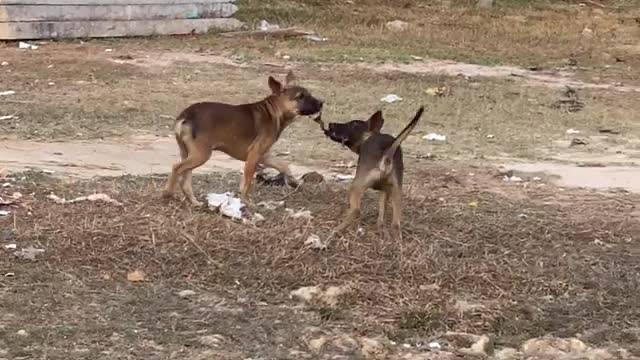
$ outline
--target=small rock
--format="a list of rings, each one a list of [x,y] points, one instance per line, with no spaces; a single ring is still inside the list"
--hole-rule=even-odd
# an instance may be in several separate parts
[[[195,291],[191,290],[183,290],[178,293],[178,297],[179,296],[183,298],[186,298],[192,296],[196,294]]]
[[[395,21],[391,21],[387,22],[385,26],[387,30],[394,31],[404,31],[408,29],[409,25],[407,22],[399,20],[393,20]]]
[[[450,343],[454,347],[462,354],[473,356],[487,356],[493,354],[493,342],[491,338],[485,335],[480,335],[458,332],[447,332],[444,336]]]
[[[361,345],[361,352],[364,358],[369,359],[382,359],[386,358],[386,353],[384,345],[380,341],[370,338],[364,337],[360,337],[359,341]]]
[[[301,179],[303,183],[312,184],[316,184],[320,183],[324,181],[324,177],[320,174],[317,172],[313,171],[305,174],[301,177]]]
[[[582,31],[581,33],[583,37],[588,38],[592,38],[594,35],[594,31],[588,27],[585,27]]]
[[[327,341],[328,340],[326,336],[321,336],[321,337],[310,340],[307,343],[308,348],[313,352],[318,353],[322,348]]]
[[[16,335],[23,337],[25,337],[29,336],[28,332],[25,330],[21,329],[16,332]]]

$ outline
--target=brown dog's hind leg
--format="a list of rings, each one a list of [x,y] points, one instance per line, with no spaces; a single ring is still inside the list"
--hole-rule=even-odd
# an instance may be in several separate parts
[[[400,188],[395,185],[391,190],[390,194],[392,211],[392,230],[394,239],[401,242],[402,240],[401,224],[402,206],[402,192]]]
[[[167,183],[163,192],[163,198],[172,198],[175,192],[179,176],[176,174],[175,169],[176,164],[172,167],[172,171],[168,178]],[[186,146],[177,134],[176,139],[179,149],[182,162],[186,159],[188,154]],[[179,180],[182,184],[183,179]]]
[[[204,164],[211,156],[212,150],[210,146],[203,142],[191,141],[187,140],[184,144],[186,145],[186,149],[188,149],[186,158],[174,165],[173,171],[177,176],[181,176],[180,185],[186,199],[194,206],[200,206],[203,204],[197,200],[193,193],[192,186],[192,170]]]
[[[380,190],[379,205],[377,225],[380,234],[386,237],[387,233],[385,226],[385,220],[386,208],[389,197],[389,189],[386,188],[381,191]]]
[[[341,232],[354,221],[359,218],[360,214],[361,204],[362,198],[367,187],[363,184],[358,182],[353,182],[349,190],[349,202],[350,206],[348,211],[347,216],[343,222],[336,228],[334,232]]]

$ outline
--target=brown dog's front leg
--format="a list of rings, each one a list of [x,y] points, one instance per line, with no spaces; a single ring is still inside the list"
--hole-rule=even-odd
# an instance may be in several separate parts
[[[248,195],[251,188],[253,178],[256,172],[259,162],[267,152],[273,142],[263,138],[257,138],[249,148],[245,164],[243,178],[241,184],[240,195],[245,202],[249,202],[249,197]]]

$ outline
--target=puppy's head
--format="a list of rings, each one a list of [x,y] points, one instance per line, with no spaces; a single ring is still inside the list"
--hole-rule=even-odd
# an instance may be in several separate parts
[[[292,116],[300,115],[307,116],[319,113],[322,109],[323,105],[322,101],[316,98],[305,88],[296,84],[296,80],[294,74],[290,71],[287,75],[284,84],[270,76],[268,80],[268,83],[273,95],[278,99],[278,103],[285,115]]]
[[[372,133],[379,133],[382,128],[384,123],[384,119],[381,111],[376,111],[367,121],[355,120],[344,123],[328,123],[328,129],[324,130],[326,136],[332,140],[348,147],[354,152],[359,153],[360,146]]]

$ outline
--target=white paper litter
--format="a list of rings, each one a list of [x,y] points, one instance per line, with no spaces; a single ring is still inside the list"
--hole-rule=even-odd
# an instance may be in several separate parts
[[[442,348],[440,344],[438,342],[434,341],[429,343],[428,346],[431,350],[440,350]]]
[[[445,135],[443,135],[435,133],[430,133],[424,136],[423,135],[423,139],[430,141],[446,141],[446,139],[447,139]]]
[[[30,246],[27,248],[23,248],[19,251],[14,252],[14,256],[27,260],[35,260],[37,255],[40,254],[44,253],[45,249],[39,249],[32,247],[34,246]]]
[[[242,219],[242,213],[241,209],[245,206],[239,198],[234,197],[232,193],[227,192],[225,193],[211,193],[207,194],[207,201],[210,209],[219,209],[220,213],[228,217],[235,219]]]
[[[12,250],[17,248],[16,244],[8,244],[3,247],[8,250]]]
[[[9,64],[10,63],[6,61],[2,61],[0,64],[0,66],[8,66]]]
[[[351,180],[355,178],[355,175],[348,175],[342,174],[338,174],[335,176],[337,180],[344,181]]]
[[[4,91],[0,92],[0,96],[7,96],[15,94],[16,92],[12,90],[6,90],[8,91]]]
[[[304,245],[306,245],[314,249],[317,249],[322,250],[327,248],[326,244],[322,242],[319,236],[314,234],[312,234],[305,240]]]
[[[393,103],[404,100],[402,98],[395,94],[389,94],[384,97],[380,99],[380,101],[388,103]]]
[[[25,42],[19,42],[18,47],[20,49],[28,49],[35,50],[39,48],[39,46],[30,44]]]
[[[258,30],[263,31],[272,31],[280,29],[280,26],[276,24],[270,24],[265,20],[261,20],[258,26]]]
[[[285,206],[284,205],[284,201],[263,201],[256,204],[258,205],[256,206],[263,207],[268,210],[273,210],[279,207]]]
[[[82,196],[71,200],[67,200],[63,198],[61,198],[56,195],[52,193],[46,197],[58,204],[66,204],[84,201],[89,201],[94,202],[99,201],[109,203],[120,206],[124,205],[116,200],[112,199],[109,195],[103,194],[94,194],[87,196]]]
[[[0,210],[0,216],[8,216],[11,212],[7,210]]]
[[[113,49],[109,48],[104,50],[106,52],[113,52]]]
[[[308,40],[314,42],[324,42],[328,40],[327,38],[318,36],[319,35],[305,35],[302,37],[306,40]]]
[[[296,218],[303,218],[312,219],[313,217],[310,212],[311,211],[302,209],[296,212],[292,209],[286,208],[285,210],[291,217]]]
[[[580,132],[581,131],[571,128],[566,130],[566,134],[569,135],[579,134]]]
[[[488,139],[494,139],[495,137],[495,135],[493,134],[489,134],[485,137]]]
[[[0,121],[5,120],[7,120],[15,118],[15,115],[6,115],[4,116],[0,116]]]
[[[503,181],[508,182],[522,182],[522,178],[515,176],[504,176],[503,179]]]

